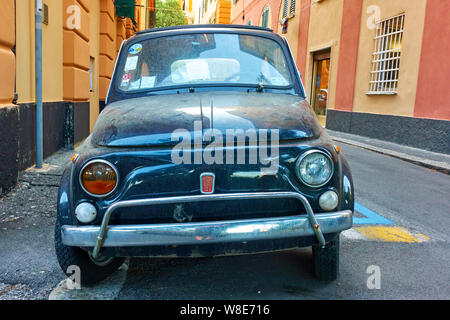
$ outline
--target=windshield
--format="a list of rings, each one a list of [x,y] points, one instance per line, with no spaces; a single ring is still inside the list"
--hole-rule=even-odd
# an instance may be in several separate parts
[[[292,82],[287,63],[282,49],[276,41],[262,37],[250,35],[207,33],[205,34],[190,34],[155,38],[136,43],[129,47],[126,59],[119,64],[119,82],[118,87],[121,91],[130,92],[139,90],[192,85],[218,84],[223,85],[258,85],[278,87],[284,87],[291,86]]]

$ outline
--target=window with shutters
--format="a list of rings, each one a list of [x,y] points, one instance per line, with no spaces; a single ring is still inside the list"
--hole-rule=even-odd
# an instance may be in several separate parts
[[[292,15],[296,12],[295,11],[296,0],[291,0],[290,3],[289,14]]]
[[[295,11],[296,0],[284,0],[283,5],[283,11],[282,18],[286,18],[291,16],[294,15]]]
[[[283,11],[282,18],[286,18],[288,10],[288,5],[290,0],[284,0],[283,5]]]
[[[262,16],[261,19],[261,27],[266,27],[266,28],[268,27],[269,11],[269,6],[266,6],[263,10]]]
[[[372,57],[372,65],[369,84],[369,90],[368,94],[395,94],[397,91],[402,43],[403,32],[405,15],[403,14],[392,18],[378,22],[376,26],[376,32],[374,40],[374,51]]]

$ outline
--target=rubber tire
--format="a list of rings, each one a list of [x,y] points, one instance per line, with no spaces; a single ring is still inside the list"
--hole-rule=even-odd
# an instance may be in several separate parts
[[[339,236],[329,242],[323,247],[320,245],[315,245],[312,247],[313,259],[314,271],[316,278],[322,281],[329,282],[336,280],[338,275],[339,269],[339,250],[340,246],[339,242]]]
[[[110,263],[105,266],[99,266],[92,261],[86,251],[77,247],[66,246],[62,243],[61,232],[61,221],[57,218],[55,225],[55,249],[57,258],[62,271],[66,274],[68,267],[74,265],[80,267],[81,285],[93,285],[105,279],[117,270],[123,263],[125,259],[123,258],[114,258]]]

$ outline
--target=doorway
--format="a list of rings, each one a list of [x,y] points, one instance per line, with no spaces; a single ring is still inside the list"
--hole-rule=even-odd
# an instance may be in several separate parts
[[[329,81],[330,61],[330,49],[314,53],[313,66],[313,70],[311,100],[311,105],[319,120],[322,126],[325,127],[327,110],[328,98],[329,93],[328,88]]]

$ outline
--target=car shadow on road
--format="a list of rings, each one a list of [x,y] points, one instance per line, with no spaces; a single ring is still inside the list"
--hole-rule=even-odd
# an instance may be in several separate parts
[[[149,259],[145,258],[131,259],[126,281],[119,295],[118,299],[310,299],[325,298],[335,285],[322,283],[313,277],[312,255],[310,247],[293,250],[249,255],[229,256],[210,258],[195,258],[189,259],[181,258],[167,259],[163,258]]]

